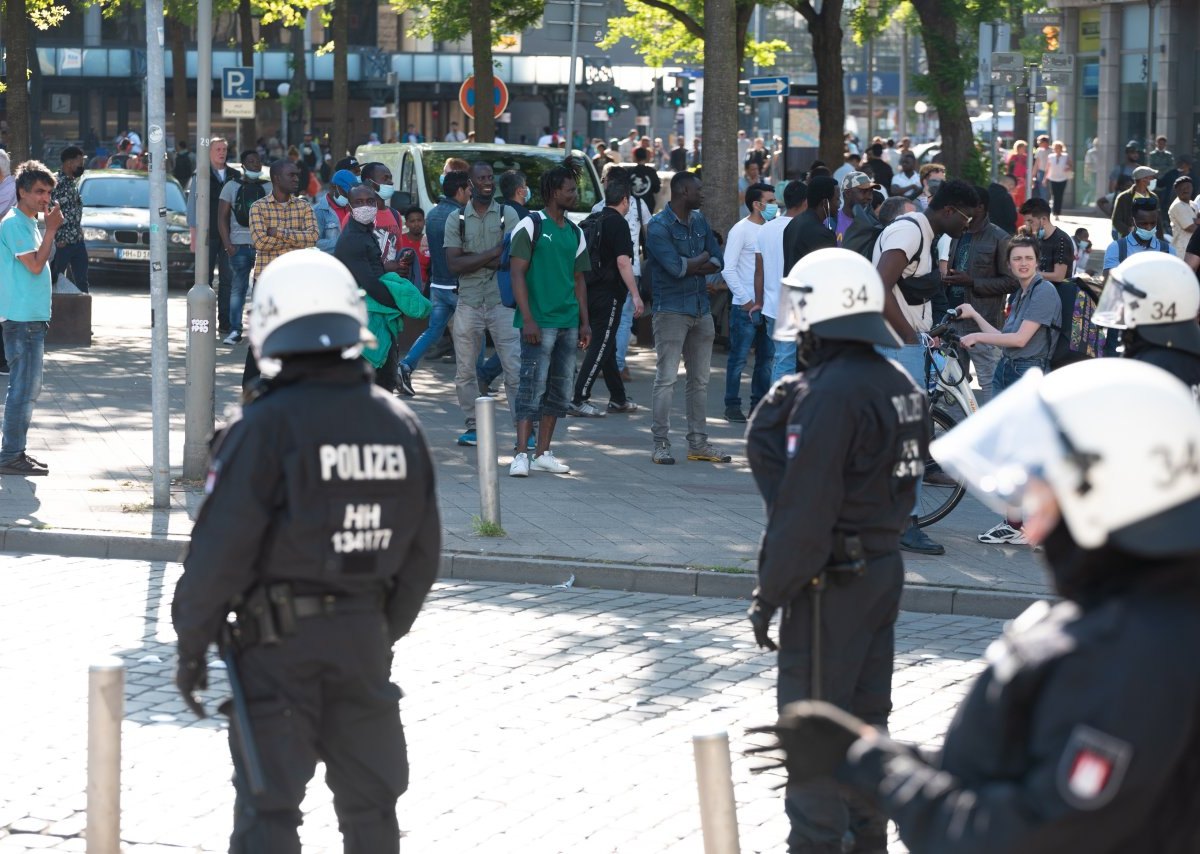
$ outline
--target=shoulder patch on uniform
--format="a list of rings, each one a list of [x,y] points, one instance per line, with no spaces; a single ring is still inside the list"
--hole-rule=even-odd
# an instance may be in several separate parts
[[[1124,779],[1133,751],[1129,743],[1080,723],[1073,730],[1060,761],[1056,778],[1058,791],[1067,804],[1079,810],[1091,811],[1101,808],[1114,798]]]
[[[802,425],[798,424],[789,424],[787,428],[786,441],[786,454],[789,459],[795,457],[798,452],[800,446],[802,435]]]

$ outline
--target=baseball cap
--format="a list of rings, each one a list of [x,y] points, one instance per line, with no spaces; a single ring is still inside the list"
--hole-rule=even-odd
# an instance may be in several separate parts
[[[352,170],[359,168],[360,164],[355,157],[351,156],[342,159],[338,161],[335,167],[335,171]]]
[[[880,185],[874,182],[870,176],[862,172],[855,171],[849,173],[842,179],[841,190],[860,189],[858,188],[882,189]]]
[[[361,183],[360,178],[347,169],[340,169],[332,176],[331,183],[344,191],[348,191],[353,187]]]
[[[1139,143],[1135,140],[1131,140],[1126,143],[1125,148],[1126,151],[1132,150],[1136,150],[1140,149]]]
[[[1154,178],[1159,174],[1156,170],[1147,166],[1139,166],[1133,170],[1132,176],[1134,180],[1139,180],[1149,178]]]

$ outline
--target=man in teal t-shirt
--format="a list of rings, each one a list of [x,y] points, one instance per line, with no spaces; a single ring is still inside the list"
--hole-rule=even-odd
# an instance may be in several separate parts
[[[41,162],[30,160],[19,165],[15,171],[17,203],[0,222],[0,318],[2,322],[5,353],[10,369],[0,444],[0,475],[43,476],[48,475],[48,466],[26,454],[26,441],[34,404],[40,394],[45,336],[50,318],[52,285],[50,263],[56,235],[63,222],[62,210],[50,201],[56,178]],[[37,217],[44,212],[46,229],[44,235],[39,233]]]
[[[546,203],[538,223],[540,233],[536,248],[532,242],[536,213],[522,220],[513,233],[511,247],[511,272],[514,296],[518,305],[513,324],[521,331],[521,365],[516,410],[519,451],[510,465],[510,476],[525,477],[533,470],[557,473],[568,473],[569,467],[557,461],[549,448],[557,419],[566,416],[573,391],[575,349],[587,347],[591,336],[587,307],[584,273],[592,267],[580,228],[566,218],[577,202],[577,170],[569,159],[541,176],[541,191]],[[532,459],[524,450],[536,419],[539,423],[536,448]]]

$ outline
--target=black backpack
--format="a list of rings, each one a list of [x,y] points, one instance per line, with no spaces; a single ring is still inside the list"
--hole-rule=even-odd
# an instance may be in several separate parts
[[[613,283],[617,279],[616,258],[607,259],[602,256],[600,245],[602,238],[603,222],[609,215],[609,209],[605,208],[591,214],[579,224],[589,260],[589,269],[584,273],[585,283],[589,289],[600,287]]]
[[[249,226],[250,209],[254,202],[265,197],[266,193],[264,186],[264,182],[255,180],[238,179],[239,187],[232,206],[233,214],[239,224],[245,227]]]

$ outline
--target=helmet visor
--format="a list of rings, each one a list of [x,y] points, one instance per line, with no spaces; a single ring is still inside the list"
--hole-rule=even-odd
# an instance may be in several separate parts
[[[1032,478],[1041,475],[1052,460],[1063,454],[1060,432],[1048,407],[1042,400],[1039,391],[1042,375],[1041,371],[1031,370],[1014,385],[932,444],[930,450],[935,460],[959,479],[984,503],[1001,514],[1020,507],[1025,491]]]
[[[1136,292],[1128,285],[1114,272],[1110,276],[1099,298],[1092,316],[1092,322],[1100,326],[1121,329],[1127,328],[1126,303],[1126,294],[1141,295],[1144,299],[1145,293]]]
[[[789,285],[785,283],[781,289],[777,311],[778,315],[772,336],[774,340],[784,342],[794,342],[799,334],[808,330],[808,324],[805,317],[806,300],[810,298],[812,287]]]

